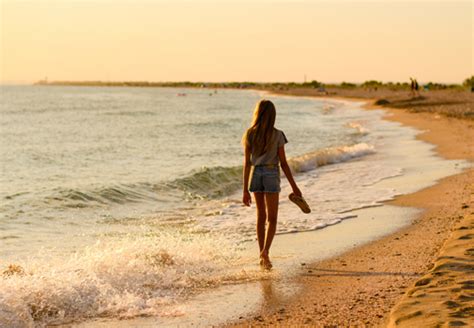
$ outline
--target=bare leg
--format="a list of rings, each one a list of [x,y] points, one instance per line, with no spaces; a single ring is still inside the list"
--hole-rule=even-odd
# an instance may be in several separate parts
[[[254,195],[256,205],[257,209],[257,221],[256,226],[257,234],[257,238],[259,246],[260,253],[261,253],[264,247],[265,239],[265,231],[266,213],[264,193],[259,193],[255,192]]]
[[[271,268],[271,263],[269,259],[269,250],[271,246],[276,230],[277,221],[278,213],[279,197],[279,193],[265,193],[265,200],[267,215],[268,224],[265,239],[264,247],[261,253],[261,257],[263,258],[265,267]]]

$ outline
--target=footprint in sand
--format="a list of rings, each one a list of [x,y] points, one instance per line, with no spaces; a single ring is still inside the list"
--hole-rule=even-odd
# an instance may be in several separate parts
[[[456,321],[451,321],[449,322],[449,326],[455,327],[462,326],[466,326],[467,324],[462,321],[458,320],[454,320]]]
[[[460,304],[454,301],[446,301],[442,303],[445,305],[449,308],[456,308],[460,306]]]
[[[423,286],[427,285],[431,282],[431,278],[425,278],[418,280],[415,284],[415,286]]]
[[[463,253],[468,256],[474,257],[474,248],[469,248],[471,249],[468,249]]]
[[[460,282],[461,285],[463,285],[463,289],[474,289],[474,280],[468,280],[466,281]]]
[[[473,238],[474,234],[468,234],[463,236],[462,236],[457,239],[461,240],[468,240]]]

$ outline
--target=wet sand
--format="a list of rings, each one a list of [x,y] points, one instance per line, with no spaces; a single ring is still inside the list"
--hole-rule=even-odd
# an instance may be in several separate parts
[[[474,299],[472,277],[473,273],[474,183],[474,168],[459,174],[442,179],[438,184],[415,193],[399,197],[388,203],[392,205],[413,207],[424,209],[413,224],[379,240],[358,247],[337,257],[303,266],[302,272],[296,279],[302,291],[291,298],[275,300],[271,308],[262,308],[250,318],[234,322],[231,326],[350,326],[355,325],[378,326],[401,326],[412,327],[421,326],[474,325],[473,306]],[[387,119],[396,121],[426,131],[417,137],[437,146],[436,151],[444,158],[474,160],[474,124],[472,120],[447,117],[445,113],[452,104],[444,105],[439,101],[430,109],[428,103],[423,111],[411,111],[400,109],[388,109]],[[472,111],[472,104],[470,100],[461,105],[459,115]],[[297,91],[297,95],[310,95]],[[369,98],[358,94],[356,98]],[[467,98],[472,99],[472,95],[464,94]]]

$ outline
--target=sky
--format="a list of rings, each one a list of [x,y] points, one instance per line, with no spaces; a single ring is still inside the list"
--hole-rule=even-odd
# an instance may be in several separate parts
[[[406,81],[412,76],[423,82],[460,83],[473,73],[473,1],[414,1],[392,0],[366,1],[333,0],[281,1],[258,0],[250,1],[222,1],[108,0],[1,0],[0,83],[30,83],[46,77],[50,80],[157,81],[220,81],[297,82],[316,80],[324,82],[361,82],[373,79],[385,81]]]

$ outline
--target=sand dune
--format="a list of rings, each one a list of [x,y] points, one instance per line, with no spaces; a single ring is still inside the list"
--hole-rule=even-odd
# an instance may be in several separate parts
[[[440,327],[445,325],[450,326],[474,326],[474,213],[463,218],[441,249],[439,256],[434,263],[433,268],[416,282],[406,293],[399,303],[394,307],[390,316],[389,327]]]

